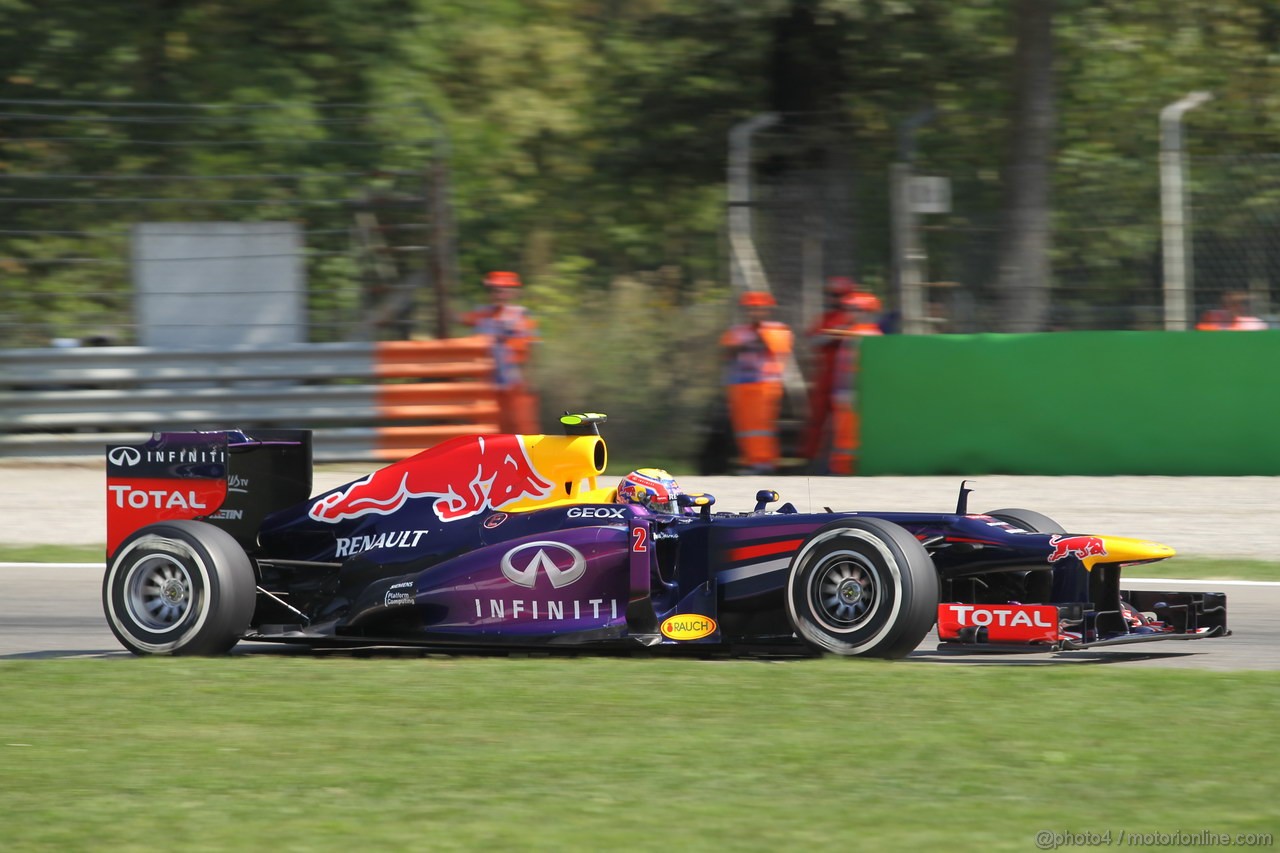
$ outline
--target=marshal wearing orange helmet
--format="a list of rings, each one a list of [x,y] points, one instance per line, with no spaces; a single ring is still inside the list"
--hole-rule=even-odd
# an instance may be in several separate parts
[[[857,390],[861,340],[867,336],[878,336],[883,333],[873,318],[882,308],[881,301],[874,294],[856,291],[844,296],[842,303],[849,315],[849,322],[842,327],[825,330],[827,334],[839,341],[835,354],[831,391],[832,433],[829,467],[832,474],[855,474],[857,452],[859,445],[860,420],[857,403]]]
[[[813,462],[819,457],[829,421],[831,426],[829,469],[834,474],[853,474],[858,443],[859,422],[856,404],[857,363],[861,336],[882,334],[873,317],[882,309],[879,297],[858,288],[855,282],[846,278],[828,279],[826,311],[807,333],[815,348],[814,381],[810,387],[810,414],[802,446],[802,455]]]
[[[538,342],[536,322],[530,317],[526,308],[515,303],[522,283],[516,272],[497,271],[488,273],[484,281],[492,304],[464,315],[464,322],[474,327],[477,334],[488,336],[492,341],[492,354],[495,366],[493,380],[497,390],[500,430],[505,433],[534,434],[539,433],[537,397],[530,388],[526,375],[532,344]]]
[[[777,427],[783,388],[783,358],[791,352],[793,336],[786,324],[770,319],[776,302],[768,292],[749,291],[742,294],[739,301],[746,313],[746,321],[729,328],[720,339],[728,360],[726,380],[731,421],[743,466],[753,472],[767,472],[776,469],[779,456]]]
[[[813,348],[812,379],[809,385],[809,414],[800,448],[800,455],[810,461],[816,460],[822,448],[827,426],[832,417],[832,396],[835,379],[837,357],[843,338],[830,334],[831,330],[851,329],[855,317],[843,300],[859,289],[854,279],[842,276],[832,276],[827,279],[824,289],[824,311],[808,331],[806,336]]]

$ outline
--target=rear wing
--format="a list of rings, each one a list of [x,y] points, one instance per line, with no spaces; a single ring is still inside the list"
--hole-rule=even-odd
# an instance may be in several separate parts
[[[106,447],[107,560],[131,533],[147,525],[166,520],[197,519],[227,530],[249,553],[255,551],[258,530],[266,515],[309,499],[312,486],[312,451],[310,430],[258,429],[250,433],[239,430],[155,433],[146,443],[135,445],[113,445]]]

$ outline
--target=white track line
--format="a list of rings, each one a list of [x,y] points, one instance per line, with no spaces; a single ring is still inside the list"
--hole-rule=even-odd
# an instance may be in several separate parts
[[[1204,586],[1245,586],[1280,587],[1280,582],[1274,581],[1218,580],[1183,579],[1151,578],[1126,578],[1122,576],[1120,582],[1122,586],[1129,584],[1146,584],[1185,585],[1194,584]]]

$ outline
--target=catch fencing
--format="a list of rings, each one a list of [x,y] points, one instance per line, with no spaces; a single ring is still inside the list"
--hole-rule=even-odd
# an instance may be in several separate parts
[[[1192,267],[1201,310],[1214,307],[1222,293],[1236,291],[1247,293],[1253,313],[1275,321],[1280,298],[1274,285],[1280,280],[1280,253],[1277,249],[1277,236],[1280,232],[1280,153],[1234,153],[1196,156],[1190,159],[1188,167],[1193,207],[1190,216]]]
[[[370,359],[374,341],[446,335],[456,274],[443,128],[422,106],[149,104],[0,101],[6,132],[0,143],[0,347],[23,349],[0,364],[0,448],[3,455],[45,455],[98,444],[111,431],[189,424],[318,426],[320,458],[399,452],[430,437],[391,429],[488,423],[458,406],[489,403],[459,375],[450,390],[395,391],[349,359]],[[729,211],[748,214],[753,258],[780,300],[778,315],[799,333],[819,316],[823,278],[850,274],[886,299],[885,327],[894,329],[904,252],[895,217],[893,179],[902,172],[946,182],[950,202],[916,214],[915,271],[924,289],[924,328],[931,332],[985,332],[1001,329],[998,281],[1004,184],[993,116],[923,114],[833,125],[827,116],[787,115],[753,136],[745,195],[729,192]],[[531,372],[548,411],[587,408],[629,412],[611,432],[635,452],[688,459],[696,431],[668,427],[715,421],[719,335],[733,310],[725,285],[739,240],[717,247],[699,237],[663,269],[624,277],[630,266],[573,273],[573,289],[535,281],[526,300],[542,325],[544,343]],[[1052,168],[1049,309],[1042,325],[1018,331],[1160,329],[1165,321],[1159,124],[1155,109],[1096,120],[1064,114]],[[143,325],[134,287],[136,225],[287,223],[300,236],[294,249],[305,280],[303,346],[196,352],[137,349]],[[1232,137],[1208,130],[1212,103],[1188,117],[1185,137],[1188,316],[1200,317],[1229,289],[1248,292],[1254,313],[1280,326],[1274,311],[1280,263],[1280,139]],[[485,246],[495,212],[474,199],[465,219],[469,246]],[[165,260],[164,274],[211,261],[195,253]],[[453,406],[457,418],[411,420],[430,406]],[[584,358],[582,328],[609,343]],[[136,378],[132,384],[113,384],[106,371],[113,364]],[[243,281],[245,290],[271,290],[279,281]],[[678,273],[684,265],[704,271],[695,281]],[[380,405],[407,415],[389,419],[377,414]],[[519,257],[509,246],[491,257]],[[612,302],[611,291],[637,291]]]
[[[155,431],[279,427],[306,427],[315,430],[314,455],[318,460],[395,460],[456,436],[497,432],[498,406],[489,341],[481,336],[437,341],[337,343],[216,350],[160,350],[142,347],[0,350],[0,457],[60,457],[98,455],[108,443],[136,443]]]
[[[1003,241],[1009,233],[1002,215],[1008,177],[1001,170],[1004,151],[989,138],[998,125],[986,117],[928,112],[900,121],[897,141],[891,128],[824,123],[820,117],[788,116],[762,128],[752,138],[750,203],[730,197],[731,210],[747,206],[752,216],[751,234],[764,276],[780,300],[783,317],[796,325],[812,319],[819,310],[822,281],[829,276],[853,276],[898,310],[903,267],[911,263],[923,286],[923,329],[937,334],[1003,331],[1152,330],[1166,329],[1161,150],[1158,113],[1152,110],[1083,125],[1064,115],[1050,174],[1050,274],[1047,315],[1035,327],[1007,329],[1002,322],[1001,296],[996,289]],[[1213,129],[1212,104],[1187,117],[1181,163],[1185,178],[1186,314],[1191,326],[1231,291],[1246,292],[1251,313],[1280,327],[1280,294],[1280,154],[1280,139],[1234,135]],[[895,209],[896,176],[949,190],[906,217]]]
[[[446,299],[456,275],[442,131],[438,121],[419,103],[373,109],[357,104],[177,104],[0,100],[0,162],[0,347],[36,347],[58,342],[92,341],[120,346],[143,343],[134,283],[141,263],[164,262],[159,274],[176,298],[192,292],[193,269],[229,259],[203,230],[192,227],[186,253],[157,259],[138,258],[139,227],[149,223],[180,231],[183,224],[221,225],[223,244],[254,227],[283,222],[297,231],[297,243],[269,256],[280,262],[295,262],[305,280],[305,332],[297,339],[312,342],[403,339],[422,332],[439,335],[447,322]],[[248,293],[284,292],[287,282],[266,276],[233,282]],[[245,317],[246,324],[264,322],[269,318]],[[247,260],[266,258],[245,249]]]

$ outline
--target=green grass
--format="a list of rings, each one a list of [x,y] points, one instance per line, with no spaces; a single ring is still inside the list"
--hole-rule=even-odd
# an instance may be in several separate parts
[[[1149,577],[1202,579],[1230,579],[1260,581],[1280,581],[1280,563],[1259,560],[1224,558],[1178,557],[1162,562],[1132,567],[1123,571],[1123,577]]]
[[[0,562],[104,562],[105,545],[0,545]]]
[[[531,658],[316,659],[269,656],[251,659],[0,662],[0,846],[6,850],[149,849],[352,850],[526,849],[545,850],[1032,850],[1037,830],[1275,832],[1280,743],[1280,683],[1273,674],[1088,667],[946,667],[827,659],[792,662]]]
[[[1243,559],[1220,559],[1193,557],[1178,557],[1172,560],[1130,568],[1124,572],[1124,577],[1151,577],[1225,579],[1265,581],[1280,581],[1280,563]],[[64,546],[52,545],[12,546],[0,545],[0,562],[103,562],[103,546]]]

